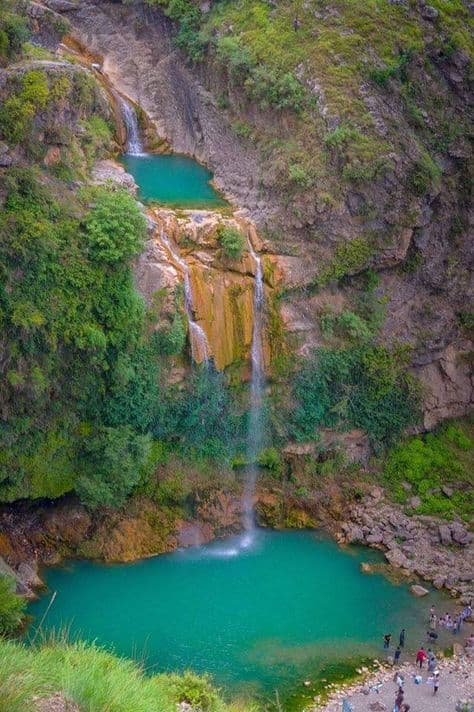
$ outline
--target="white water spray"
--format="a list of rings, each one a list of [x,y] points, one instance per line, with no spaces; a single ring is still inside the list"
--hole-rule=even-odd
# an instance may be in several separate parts
[[[127,138],[126,147],[126,152],[131,155],[143,155],[143,145],[141,140],[136,111],[132,104],[122,97],[119,97],[123,119],[125,125]]]
[[[203,329],[194,319],[194,306],[189,267],[178,251],[165,234],[163,227],[161,230],[160,239],[175,265],[178,265],[183,274],[184,290],[184,302],[190,337],[192,359],[196,362],[203,363],[207,366],[210,358],[210,351],[208,339]]]
[[[264,294],[263,273],[261,259],[255,252],[249,239],[249,250],[255,265],[255,276],[253,305],[254,317],[251,350],[251,370],[250,407],[247,440],[247,459],[249,463],[242,501],[243,513],[243,524],[246,534],[243,538],[243,546],[249,546],[253,540],[255,525],[253,506],[254,495],[258,469],[256,461],[262,446],[264,429],[263,414],[264,370],[262,334],[262,314],[264,303]]]

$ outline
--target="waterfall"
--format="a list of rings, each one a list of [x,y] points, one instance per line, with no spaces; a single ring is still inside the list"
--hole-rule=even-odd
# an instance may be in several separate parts
[[[255,265],[255,272],[254,295],[253,299],[254,315],[251,350],[251,375],[249,419],[247,437],[247,459],[249,463],[242,501],[243,515],[243,526],[247,533],[247,546],[251,543],[253,530],[255,526],[253,508],[253,500],[258,469],[256,462],[259,453],[262,447],[264,431],[264,423],[263,412],[264,372],[262,333],[262,314],[264,302],[264,294],[263,275],[261,259],[255,252],[249,239],[249,250]]]
[[[210,350],[207,337],[203,329],[194,319],[194,306],[189,267],[186,262],[180,255],[177,249],[171,242],[165,234],[163,227],[159,238],[170,255],[173,262],[178,265],[183,274],[184,288],[184,305],[187,318],[190,337],[191,349],[192,360],[199,363],[203,362],[207,367],[210,357]]]
[[[126,153],[133,155],[143,155],[143,147],[140,135],[136,111],[133,105],[122,97],[119,97],[123,120],[125,125],[127,138],[126,147]]]

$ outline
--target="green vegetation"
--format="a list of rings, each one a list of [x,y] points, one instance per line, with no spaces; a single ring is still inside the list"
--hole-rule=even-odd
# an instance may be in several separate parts
[[[137,208],[136,201],[125,192],[118,191],[112,192],[101,190],[95,190],[90,197],[94,202],[84,221],[85,235],[90,252],[94,260],[110,264],[126,261],[140,252],[143,246],[146,233],[146,220]]]
[[[57,693],[90,712],[102,712],[106,709],[111,712],[175,712],[179,702],[187,702],[206,712],[257,712],[256,707],[250,705],[226,704],[207,678],[187,672],[182,675],[164,674],[146,676],[143,668],[129,660],[117,657],[111,653],[94,645],[80,642],[70,643],[61,638],[44,641],[39,645],[32,647],[0,639],[0,710],[7,712],[21,712],[32,707],[33,699],[46,699]]]
[[[292,419],[292,428],[294,436],[299,439],[313,439],[317,437],[317,428],[322,427],[342,428],[359,427],[367,432],[376,448],[396,441],[405,428],[418,421],[419,393],[415,380],[406,372],[406,354],[402,351],[391,351],[384,347],[367,344],[362,346],[337,349],[319,348],[296,375],[294,381],[294,392],[297,402]]]
[[[384,463],[383,476],[388,489],[399,502],[406,503],[411,497],[418,496],[422,503],[416,508],[416,512],[448,518],[458,515],[470,522],[474,514],[474,428],[472,420],[448,423],[440,427],[436,432],[407,439],[390,451]],[[408,483],[411,488],[405,488],[404,484]]]
[[[317,286],[322,286],[331,281],[341,279],[347,275],[355,274],[367,267],[367,262],[373,254],[374,249],[366,237],[359,237],[349,241],[340,242],[337,246],[332,261],[323,267],[317,279]]]
[[[15,593],[15,581],[11,578],[0,573],[0,636],[3,635],[13,633],[20,625],[24,616],[26,607],[26,601]]]
[[[13,5],[7,0],[0,0],[0,65],[5,64],[9,61],[17,59],[21,54],[24,43],[29,39],[29,32],[27,18],[14,11]]]
[[[219,229],[217,237],[225,255],[231,259],[236,260],[240,258],[245,247],[245,241],[241,233],[235,228],[223,226]]]
[[[2,406],[8,417],[1,425],[0,488],[2,499],[10,500],[19,496],[56,497],[71,489],[77,480],[86,500],[90,502],[89,490],[96,489],[105,504],[119,504],[133,485],[133,478],[126,484],[123,477],[137,468],[146,456],[146,448],[140,438],[144,430],[144,415],[139,419],[132,407],[138,385],[134,379],[137,370],[154,371],[153,353],[144,350],[145,309],[135,291],[128,259],[139,250],[144,234],[143,217],[132,199],[124,193],[103,188],[94,190],[95,204],[82,203],[72,194],[56,197],[37,172],[29,169],[11,169],[4,180],[6,199],[0,219],[0,255],[2,267],[1,319],[4,342]],[[104,472],[105,462],[111,468],[100,489],[93,486],[99,472]],[[109,478],[120,474],[119,482],[112,484]],[[120,217],[120,225],[114,222],[114,216]],[[125,226],[127,234],[119,231]]]

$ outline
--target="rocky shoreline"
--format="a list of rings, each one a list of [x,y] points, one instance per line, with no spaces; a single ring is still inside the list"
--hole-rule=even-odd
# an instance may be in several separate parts
[[[433,517],[418,515],[408,516],[397,506],[386,501],[382,487],[374,487],[364,499],[348,508],[347,518],[341,525],[336,537],[340,543],[358,543],[382,550],[388,563],[398,572],[407,577],[416,575],[425,580],[431,582],[436,589],[446,588],[454,596],[459,596],[463,604],[474,599],[474,537],[460,520],[448,522]]]
[[[474,648],[469,655],[469,650],[456,645],[454,657],[441,659],[438,664],[440,675],[440,687],[436,697],[433,694],[433,688],[427,684],[428,674],[426,670],[421,671],[422,683],[416,686],[413,679],[420,672],[411,661],[395,668],[390,665],[376,663],[372,671],[365,669],[357,682],[353,682],[342,686],[331,686],[332,690],[325,702],[318,701],[308,712],[340,712],[343,700],[348,700],[352,706],[352,712],[392,712],[398,686],[394,680],[396,672],[400,672],[404,678],[405,701],[417,712],[471,712],[474,708]]]
[[[238,533],[241,525],[240,496],[234,485],[229,492],[217,487],[197,502],[192,515],[171,511],[143,497],[134,497],[122,511],[104,510],[93,515],[71,497],[56,503],[4,505],[0,510],[0,570],[16,577],[18,594],[31,598],[42,584],[40,569],[44,566],[56,565],[68,557],[88,558],[112,562],[131,561],[172,551],[179,547],[195,546]],[[297,497],[291,485],[275,487],[262,482],[254,504],[260,526],[278,528],[318,528],[329,532],[341,545],[361,544],[384,552],[387,565],[364,564],[362,571],[369,574],[375,571],[413,583],[412,592],[416,595],[428,594],[428,588],[419,587],[420,579],[431,582],[435,589],[446,589],[464,605],[474,599],[474,537],[460,521],[448,522],[430,517],[405,514],[400,507],[388,502],[381,487],[368,487],[365,495],[359,501],[341,495],[339,488],[314,492],[305,501]]]

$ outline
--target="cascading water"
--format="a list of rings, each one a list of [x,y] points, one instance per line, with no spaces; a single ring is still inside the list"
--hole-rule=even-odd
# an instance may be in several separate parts
[[[192,359],[196,362],[203,363],[207,366],[210,358],[210,350],[207,337],[203,329],[194,319],[194,306],[189,267],[185,261],[179,254],[177,250],[165,234],[162,228],[160,236],[161,241],[170,255],[171,259],[181,270],[183,274],[184,290],[184,302],[190,336],[191,350]]]
[[[143,147],[140,135],[137,116],[135,109],[129,102],[122,97],[119,97],[119,101],[121,106],[122,115],[126,130],[127,137],[126,150],[129,155],[143,155]]]
[[[254,317],[251,350],[251,372],[250,407],[247,440],[247,459],[249,463],[242,501],[243,517],[243,524],[246,534],[243,539],[243,546],[249,546],[252,541],[255,524],[253,508],[253,503],[257,474],[257,466],[256,461],[262,446],[264,431],[263,401],[264,383],[264,372],[262,330],[262,314],[264,302],[264,294],[263,275],[261,259],[255,252],[249,239],[249,249],[255,265],[255,276],[253,306],[254,310]]]

